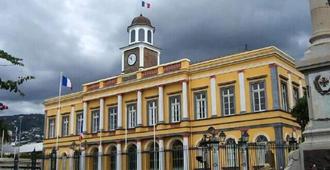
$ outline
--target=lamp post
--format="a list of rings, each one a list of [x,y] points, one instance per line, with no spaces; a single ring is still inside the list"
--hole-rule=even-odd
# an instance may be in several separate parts
[[[297,141],[293,134],[293,131],[290,137],[289,134],[286,138],[287,143],[288,141],[289,147],[289,152],[296,149],[295,148],[295,147],[297,143]]]
[[[222,144],[223,144],[226,138],[226,134],[222,131],[216,130],[215,128],[211,127],[210,127],[204,135],[200,143],[201,146],[213,151],[213,161],[212,168],[213,170],[217,170],[221,169],[219,167],[219,143]],[[203,163],[203,168],[205,169],[209,169],[212,167],[209,167],[203,159],[204,158],[199,156],[195,158],[198,160],[198,161]],[[204,152],[203,153],[204,155]]]
[[[245,130],[241,132],[241,136],[240,143],[242,145],[243,161],[242,163],[243,167],[244,170],[248,170],[249,168],[248,169],[249,165],[248,150],[248,145],[249,135],[247,131],[248,130]]]

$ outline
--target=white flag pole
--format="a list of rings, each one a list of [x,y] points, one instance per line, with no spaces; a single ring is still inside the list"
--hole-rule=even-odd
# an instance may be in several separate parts
[[[57,118],[56,125],[57,129],[56,134],[56,158],[57,156],[56,161],[56,169],[59,169],[59,152],[58,145],[60,130],[59,125],[60,127],[60,118],[61,102],[61,97],[62,81],[62,74],[64,73],[60,72],[60,76],[59,89],[58,106]]]

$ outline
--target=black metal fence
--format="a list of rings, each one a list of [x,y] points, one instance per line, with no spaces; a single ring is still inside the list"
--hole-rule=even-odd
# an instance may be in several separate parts
[[[83,165],[85,170],[97,170],[99,165],[99,159],[101,159],[102,165],[104,170],[111,170],[116,169],[117,163],[117,158],[121,158],[121,165],[123,170],[133,170],[137,169],[137,158],[142,156],[142,161],[141,161],[143,169],[154,170],[159,169],[159,162],[163,161],[165,170],[179,170],[183,169],[184,163],[184,155],[189,154],[189,169],[194,170],[213,170],[216,166],[220,170],[258,170],[267,166],[273,169],[279,170],[283,169],[287,163],[289,152],[298,148],[298,144],[290,144],[262,143],[250,143],[246,144],[242,143],[240,144],[234,144],[218,145],[218,150],[210,147],[196,147],[190,148],[186,151],[182,148],[174,148],[170,150],[158,151],[158,147],[155,152],[153,151],[143,151],[139,153],[137,150],[127,150],[130,152],[122,152],[119,156],[115,150],[108,153],[100,154],[97,152],[89,153],[84,156],[77,150],[72,157],[68,156],[60,157],[56,156],[56,151],[49,155],[45,155],[43,158],[43,169],[48,170],[63,169],[68,169],[81,170]]]

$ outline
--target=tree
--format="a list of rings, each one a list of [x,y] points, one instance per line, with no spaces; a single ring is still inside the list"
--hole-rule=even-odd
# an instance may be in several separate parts
[[[34,79],[34,77],[32,76],[21,76],[16,80],[2,80],[0,76],[0,89],[5,90],[12,92],[17,93],[23,96],[24,96],[24,94],[19,88],[20,85],[29,80]],[[24,64],[22,62],[23,60],[19,58],[17,58],[9,54],[2,50],[0,50],[0,59],[3,59],[9,62],[13,65],[20,66],[24,66]]]
[[[297,102],[294,108],[292,109],[291,114],[296,118],[298,123],[301,127],[302,131],[304,131],[305,127],[307,124],[309,120],[309,116],[308,107],[307,97],[305,96],[301,98],[297,101]]]

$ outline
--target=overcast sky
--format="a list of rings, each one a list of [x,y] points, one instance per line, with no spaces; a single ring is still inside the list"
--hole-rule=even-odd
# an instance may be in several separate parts
[[[161,63],[167,62],[187,57],[194,62],[201,60],[238,52],[244,50],[244,44],[248,44],[249,50],[273,45],[278,47],[298,60],[302,57],[305,50],[309,45],[308,40],[311,33],[310,17],[308,0],[279,0],[275,1],[263,0],[164,0],[149,0],[152,9],[141,9],[141,0],[25,0],[0,0],[0,48],[17,57],[24,59],[25,67],[0,66],[0,78],[5,79],[13,79],[20,75],[34,75],[36,79],[26,83],[22,88],[26,96],[22,97],[16,94],[0,91],[0,102],[4,102],[9,106],[9,110],[0,112],[0,115],[17,114],[43,113],[42,103],[44,99],[58,95],[59,75],[61,71],[71,79],[74,87],[73,91],[81,90],[81,84],[91,81],[111,76],[120,73],[120,48],[128,44],[127,26],[131,23],[132,19],[142,13],[149,18],[156,28],[155,39],[155,45],[161,48]],[[64,94],[69,94],[70,90],[63,90]]]

